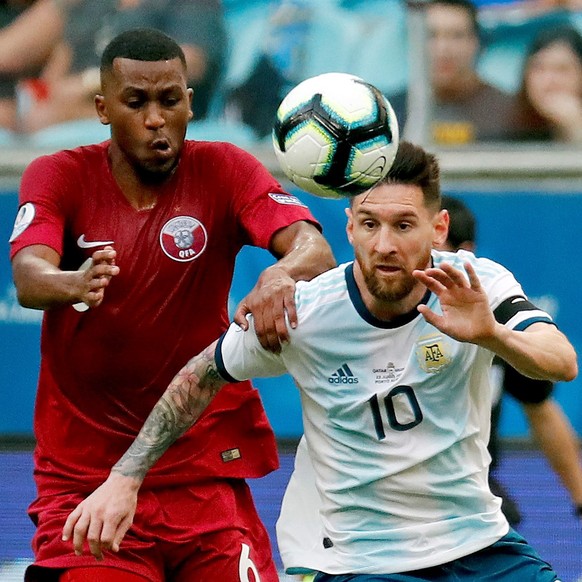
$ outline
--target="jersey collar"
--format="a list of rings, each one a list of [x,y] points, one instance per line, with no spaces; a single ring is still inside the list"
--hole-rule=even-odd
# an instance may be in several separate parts
[[[346,283],[350,299],[359,315],[368,323],[378,328],[391,329],[400,327],[410,322],[420,315],[416,308],[408,312],[398,316],[389,321],[380,320],[373,315],[366,307],[356,283],[353,271],[353,262],[346,267],[345,272]],[[428,289],[419,304],[427,304],[432,293]]]

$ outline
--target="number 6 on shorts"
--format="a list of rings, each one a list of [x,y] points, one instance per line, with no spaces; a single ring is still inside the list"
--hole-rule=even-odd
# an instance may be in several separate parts
[[[254,575],[255,582],[260,582],[260,577],[257,568],[253,562],[250,558],[250,548],[247,544],[241,543],[241,553],[239,563],[239,576],[240,582],[251,582],[251,581],[248,575],[250,569]]]

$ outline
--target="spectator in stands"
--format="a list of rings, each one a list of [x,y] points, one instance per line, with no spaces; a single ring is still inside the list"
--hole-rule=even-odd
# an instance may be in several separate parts
[[[553,141],[574,144],[582,144],[582,36],[574,27],[565,26],[541,31],[531,44],[525,59],[520,89],[516,97],[515,129],[517,140],[532,140]]]
[[[582,10],[582,0],[479,0],[476,4],[482,9],[499,13],[504,10],[514,12],[518,11],[521,15],[534,16],[552,11],[561,10],[566,10],[577,11]]]
[[[45,65],[52,51],[61,38],[65,23],[63,8],[68,4],[78,0],[38,0],[31,2],[17,0],[14,4],[23,9],[16,18],[2,22],[0,32],[0,74],[22,76],[39,70]],[[4,5],[11,3],[7,1]]]
[[[478,141],[505,140],[510,134],[510,117],[512,109],[512,98],[497,88],[489,84],[479,77],[475,67],[480,45],[480,38],[477,9],[470,0],[432,0],[427,4],[426,15],[428,32],[430,76],[434,104],[430,134],[434,142],[446,145],[455,145]],[[401,126],[406,127],[406,91],[390,98]]]
[[[223,13],[220,0],[101,0],[97,3],[86,0],[67,0],[66,9],[67,24],[62,42],[53,53],[41,76],[47,86],[46,95],[27,111],[23,123],[23,130],[33,132],[48,126],[74,119],[94,118],[94,96],[99,90],[99,73],[98,66],[101,52],[110,39],[123,30],[139,27],[157,28],[177,39],[186,56],[188,68],[189,84],[194,89],[193,108],[195,120],[206,116],[212,95],[220,76],[225,56],[227,41]]]
[[[499,358],[495,358],[492,368],[491,381],[494,392],[489,449],[492,459],[490,467],[490,487],[493,493],[503,499],[502,509],[510,524],[516,526],[521,520],[519,508],[496,477],[496,471],[499,460],[499,425],[503,392],[508,394],[520,403],[528,421],[533,437],[551,466],[569,493],[576,515],[582,518],[582,470],[578,440],[570,423],[560,406],[552,396],[554,386],[552,382],[545,380],[534,380],[524,376]],[[460,199],[450,196],[443,196],[441,206],[449,211],[449,228],[448,237],[441,250],[456,251],[460,249],[474,252],[476,243],[476,219],[469,207]]]
[[[313,15],[305,0],[280,0],[273,4],[264,40],[264,46],[248,76],[239,84],[231,89],[226,96],[226,113],[229,118],[243,123],[252,128],[258,138],[263,139],[271,134],[278,107],[285,95],[292,87],[303,79],[300,72],[304,46],[309,28],[309,22]]]
[[[17,126],[17,87],[19,76],[22,71],[17,68],[12,69],[0,67],[0,128],[11,130],[15,130]],[[33,4],[35,0],[6,0],[0,4],[0,33],[14,21],[18,18],[18,16]],[[1,48],[17,48],[8,46],[0,47]],[[14,51],[13,52],[19,53],[22,51]]]

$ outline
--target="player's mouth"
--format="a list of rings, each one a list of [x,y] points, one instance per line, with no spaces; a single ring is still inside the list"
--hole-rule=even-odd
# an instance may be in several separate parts
[[[164,157],[169,157],[173,152],[170,142],[166,139],[160,138],[153,141],[149,144],[150,149],[151,149],[160,155]]]
[[[381,265],[376,265],[375,269],[381,273],[390,274],[399,272],[402,270],[400,266],[392,265],[387,265],[379,264]]]

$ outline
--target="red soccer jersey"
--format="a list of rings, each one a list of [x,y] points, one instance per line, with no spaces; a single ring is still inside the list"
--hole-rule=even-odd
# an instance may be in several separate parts
[[[62,269],[77,269],[100,245],[113,242],[120,271],[107,288],[102,305],[81,313],[69,306],[46,311],[43,323],[41,346],[42,358],[34,422],[37,445],[35,456],[37,484],[41,494],[81,488],[92,489],[106,477],[110,469],[130,445],[151,410],[177,371],[225,330],[228,323],[227,302],[236,255],[245,243],[267,248],[274,232],[300,219],[315,222],[309,210],[295,198],[285,194],[278,183],[255,158],[229,143],[186,142],[176,172],[162,189],[156,207],[138,211],[129,204],[111,175],[107,142],[38,158],[24,172],[20,193],[21,209],[10,254],[32,244],[49,245],[62,256]],[[260,477],[278,466],[275,441],[257,392],[249,383],[225,386],[195,426],[172,446],[148,475],[144,487],[165,484],[180,485],[207,476]]]

